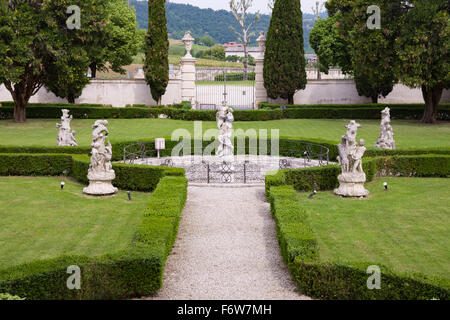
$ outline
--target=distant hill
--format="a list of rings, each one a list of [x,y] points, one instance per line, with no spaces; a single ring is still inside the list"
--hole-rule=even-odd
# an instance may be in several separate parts
[[[190,5],[171,3],[166,3],[167,28],[171,38],[176,39],[181,39],[187,30],[191,31],[194,37],[202,37],[209,34],[217,43],[223,44],[232,41],[236,41],[236,35],[228,29],[231,25],[238,30],[238,25],[234,17],[231,12],[224,10],[203,9]],[[135,7],[138,24],[140,29],[147,29],[148,23],[148,6],[147,1],[130,0],[130,4]],[[305,46],[305,52],[313,52],[308,43],[309,33],[314,24],[314,18],[313,14],[303,13],[303,19]],[[270,15],[261,15],[261,19],[253,26],[252,31],[258,34],[260,30],[267,32],[270,22]],[[248,16],[249,21],[254,18],[252,14]],[[251,44],[256,44],[256,36]]]

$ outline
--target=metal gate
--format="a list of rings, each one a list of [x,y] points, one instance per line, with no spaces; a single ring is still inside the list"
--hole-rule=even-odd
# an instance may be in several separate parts
[[[247,68],[247,77],[244,76],[244,69],[216,68],[196,68],[196,108],[200,110],[217,110],[223,103],[223,101],[227,101],[227,105],[234,108],[243,110],[248,109],[254,109],[255,105],[255,68]]]

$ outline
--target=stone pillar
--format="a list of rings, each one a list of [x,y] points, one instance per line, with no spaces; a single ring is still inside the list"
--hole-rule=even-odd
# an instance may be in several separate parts
[[[264,58],[266,38],[264,32],[260,32],[260,35],[257,40],[256,40],[260,49],[260,53],[255,59],[256,66],[255,69],[255,104],[254,108],[257,109],[259,102],[266,102],[268,97],[267,98],[267,93],[264,84],[263,69],[264,71]]]
[[[186,50],[186,54],[181,60],[181,95],[182,101],[190,101],[195,109],[196,88],[195,86],[196,74],[196,69],[195,65],[196,59],[191,54],[192,46],[194,42],[194,39],[191,35],[188,30],[182,40],[184,42]]]

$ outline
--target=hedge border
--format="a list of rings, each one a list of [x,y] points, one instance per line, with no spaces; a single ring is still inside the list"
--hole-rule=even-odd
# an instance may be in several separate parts
[[[432,299],[436,298],[448,300],[450,296],[450,285],[448,281],[436,278],[432,278],[419,274],[399,273],[378,263],[369,262],[347,263],[321,262],[319,258],[320,252],[314,231],[308,223],[307,214],[300,206],[295,196],[298,191],[305,191],[318,185],[321,190],[329,190],[334,188],[337,183],[336,175],[341,171],[338,165],[324,167],[289,170],[281,170],[275,175],[266,177],[266,196],[271,205],[271,211],[276,223],[277,233],[281,251],[283,258],[293,277],[302,293],[316,298],[329,299]],[[433,176],[446,177],[450,175],[450,156],[442,155],[420,155],[418,156],[402,156],[367,159],[364,163],[364,169],[369,179],[377,175],[416,176]],[[380,290],[368,290],[366,286],[367,276],[367,266],[378,265],[382,269],[383,284]],[[316,185],[312,185],[311,181],[321,181]],[[331,174],[331,178],[326,177]]]
[[[154,192],[150,195],[150,199],[133,242],[127,249],[97,257],[77,256],[62,256],[52,259],[40,260],[0,270],[0,292],[5,292],[29,299],[121,299],[149,295],[161,288],[165,263],[175,240],[181,215],[187,197],[187,179],[181,176],[165,176],[160,179]],[[68,290],[66,286],[67,276],[67,267],[71,265],[78,265],[81,270],[81,290]],[[68,161],[71,156],[63,155],[57,155],[60,160]],[[44,155],[45,162],[55,155]],[[162,212],[160,206],[164,202],[164,207]],[[158,206],[158,213],[154,210]],[[41,155],[32,155],[36,158]],[[137,173],[131,170],[130,174]]]
[[[163,107],[159,106],[145,107],[141,105],[123,108],[118,108],[106,106],[88,105],[72,105],[41,104],[37,105],[30,105],[27,109],[27,117],[31,119],[60,119],[62,108],[69,109],[74,119],[109,119],[113,118],[120,119],[157,118],[161,115],[165,115],[171,119],[190,121],[216,121],[216,110],[198,110],[190,109],[185,105],[181,104]],[[380,119],[382,110],[388,105],[322,105],[300,106],[287,106],[285,110],[281,110],[280,105],[260,104],[262,108],[255,110],[234,110],[235,121],[263,121],[287,119]],[[423,105],[391,105],[391,118],[396,119],[421,119],[424,109]],[[0,109],[0,119],[13,119],[14,108],[8,103]],[[444,104],[438,112],[438,120],[450,120],[450,104]]]

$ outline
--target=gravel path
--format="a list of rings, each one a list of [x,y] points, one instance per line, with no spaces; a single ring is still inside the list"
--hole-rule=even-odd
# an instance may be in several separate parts
[[[273,219],[270,214],[270,205],[266,202],[263,187],[243,188],[218,188],[189,186],[188,199],[183,213],[178,236],[173,250],[166,263],[163,287],[156,295],[146,299],[165,299],[169,300],[190,299],[220,300],[236,299],[240,300],[253,299],[282,299],[291,300],[308,298],[298,293],[288,271],[281,258]]]

